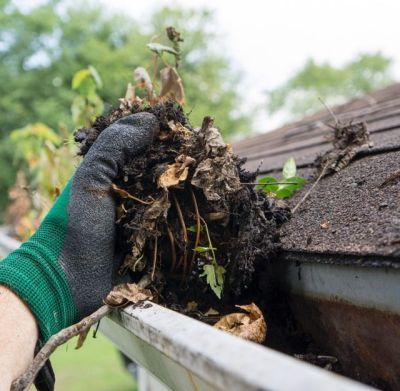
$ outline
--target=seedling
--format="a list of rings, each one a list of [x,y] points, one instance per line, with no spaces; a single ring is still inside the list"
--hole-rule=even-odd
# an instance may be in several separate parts
[[[296,175],[297,170],[295,161],[293,157],[290,157],[285,163],[282,170],[282,179],[278,181],[275,177],[270,176],[266,176],[259,179],[257,186],[257,188],[274,195],[278,198],[283,199],[292,197],[295,192],[303,187],[306,182],[304,178],[297,176]]]
[[[207,237],[208,242],[208,246],[198,246],[193,250],[199,253],[208,253],[211,255],[212,259],[211,263],[203,266],[203,272],[199,277],[206,277],[206,281],[217,297],[221,300],[221,296],[224,284],[224,276],[226,272],[225,268],[217,263],[215,252],[218,248],[213,247],[207,224],[201,217]]]

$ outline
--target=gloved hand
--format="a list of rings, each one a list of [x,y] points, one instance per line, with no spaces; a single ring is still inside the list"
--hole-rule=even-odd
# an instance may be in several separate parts
[[[43,221],[36,233],[17,250],[6,257],[0,264],[0,284],[8,287],[27,303],[36,318],[43,343],[47,341],[51,335],[72,324],[101,306],[102,300],[111,289],[114,251],[116,207],[110,188],[127,156],[135,156],[150,145],[158,130],[158,122],[152,114],[140,113],[121,118],[102,132],[87,154],[76,172]]]

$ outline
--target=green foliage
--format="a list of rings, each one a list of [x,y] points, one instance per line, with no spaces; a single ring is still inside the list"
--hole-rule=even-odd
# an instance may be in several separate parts
[[[0,36],[2,40],[0,51],[0,127],[4,137],[10,130],[23,127],[27,123],[43,122],[55,130],[61,122],[69,127],[73,126],[69,109],[75,94],[70,88],[74,73],[92,63],[102,76],[104,88],[97,92],[105,103],[107,109],[118,104],[118,98],[124,96],[126,84],[132,81],[132,70],[138,66],[150,67],[150,59],[146,45],[154,37],[171,25],[176,26],[185,38],[183,43],[179,37],[172,41],[166,37],[164,44],[177,53],[181,44],[183,53],[179,73],[184,83],[188,111],[193,124],[200,124],[203,116],[209,114],[215,117],[216,124],[226,136],[249,129],[249,117],[238,115],[240,97],[236,87],[240,77],[230,68],[230,61],[218,46],[218,39],[212,27],[214,23],[212,13],[208,11],[173,8],[166,7],[158,9],[146,20],[133,20],[124,15],[117,15],[104,12],[101,4],[91,3],[81,3],[75,6],[70,2],[59,0],[43,1],[37,6],[23,12],[10,0],[0,2]]]
[[[28,211],[28,215],[22,217],[15,228],[21,236],[21,239],[26,239],[37,229],[36,225],[43,217],[47,213],[48,209],[52,204],[57,194],[57,189],[63,187],[72,174],[77,160],[73,142],[70,136],[64,128],[64,134],[58,134],[52,129],[45,124],[41,123],[29,124],[22,128],[12,131],[10,135],[10,142],[15,153],[14,157],[14,161],[24,173],[27,180],[27,187],[29,191],[29,196],[32,206],[32,210]],[[63,138],[66,139],[69,137],[69,142],[63,142]]]
[[[225,268],[219,265],[215,261],[210,264],[204,265],[203,272],[199,277],[206,277],[206,282],[211,288],[215,294],[219,299],[221,298],[224,282],[224,275],[226,272]]]
[[[168,46],[158,43],[148,43],[146,46],[152,51],[158,55],[162,55],[164,52],[172,54],[176,56],[178,53],[172,48]]]
[[[197,232],[197,226],[195,225],[193,225],[189,227],[188,226],[187,231],[195,233]],[[200,231],[204,230],[202,229],[204,228],[200,227]]]
[[[341,67],[335,67],[327,63],[318,64],[310,58],[299,71],[291,78],[286,83],[269,93],[268,111],[271,115],[282,109],[289,112],[293,116],[300,116],[321,109],[320,97],[329,105],[342,103],[351,98],[385,86],[389,84],[393,81],[390,70],[392,60],[379,53],[370,54],[361,54],[353,60],[345,64]]]
[[[45,124],[39,122],[34,124],[29,124],[20,129],[13,130],[10,135],[10,139],[13,141],[16,152],[16,157],[25,161],[30,168],[36,168],[43,152],[45,143],[57,146],[61,144],[61,137],[59,136]]]
[[[77,127],[88,126],[93,122],[96,117],[103,113],[104,108],[103,101],[97,93],[97,90],[102,88],[102,81],[100,75],[94,67],[90,65],[89,67],[78,71],[75,73],[72,79],[72,89],[77,91],[80,94],[74,98],[71,108],[73,121]]]
[[[216,251],[218,249],[214,247],[197,246],[194,250],[195,251],[199,253],[202,253],[207,252],[212,250]]]
[[[295,161],[293,157],[290,157],[285,163],[283,167],[282,174],[285,179],[293,177],[296,175],[296,165]]]
[[[282,178],[279,182],[275,177],[267,176],[263,177],[258,180],[257,188],[272,194],[281,199],[286,198],[292,197],[295,192],[303,187],[306,182],[307,181],[303,178],[296,176],[297,169],[295,161],[293,157],[290,157],[285,163],[282,170]]]
[[[10,137],[15,153],[15,159],[23,169],[25,176],[28,180],[28,186],[31,196],[32,209],[25,218],[21,218],[16,229],[20,234],[29,236],[35,229],[37,223],[44,215],[53,202],[58,189],[63,187],[72,174],[77,162],[74,144],[72,137],[72,132],[61,126],[57,133],[44,123],[33,123],[11,132]],[[90,67],[77,71],[72,80],[72,88],[80,94],[75,97],[71,107],[76,125],[82,126],[89,125],[91,120],[102,112],[103,104],[101,99],[96,93],[97,88],[101,86],[101,78],[94,67]]]
[[[207,237],[208,242],[208,246],[198,246],[193,250],[199,253],[206,253],[210,254],[212,259],[211,263],[203,266],[203,272],[199,277],[206,277],[206,281],[207,283],[218,298],[220,299],[223,291],[225,274],[226,272],[225,268],[217,263],[215,252],[217,250],[212,244],[207,224],[202,219]]]

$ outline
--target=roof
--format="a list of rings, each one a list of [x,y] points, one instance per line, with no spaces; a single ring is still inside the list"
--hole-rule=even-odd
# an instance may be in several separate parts
[[[341,171],[322,179],[315,189],[283,228],[281,238],[283,249],[288,257],[294,253],[306,255],[309,260],[316,254],[318,259],[328,262],[346,261],[376,265],[387,265],[400,267],[400,83],[353,100],[343,105],[335,107],[333,111],[340,121],[344,123],[351,121],[366,121],[374,146],[360,151],[349,166]],[[332,117],[325,109],[301,120],[284,126],[274,131],[253,137],[237,143],[233,148],[238,155],[248,157],[247,168],[253,170],[260,168],[260,174],[276,174],[291,155],[295,158],[300,175],[309,179],[309,184],[288,201],[294,207],[311,185],[315,171],[313,164],[316,157],[331,149],[332,145],[328,138],[332,131],[325,123],[332,123]]]

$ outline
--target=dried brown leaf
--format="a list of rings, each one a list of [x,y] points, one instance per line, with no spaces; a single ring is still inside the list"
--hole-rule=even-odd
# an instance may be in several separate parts
[[[189,301],[186,306],[186,310],[189,311],[197,311],[198,307],[198,303],[194,301]]]
[[[173,133],[177,133],[181,135],[186,140],[191,138],[192,136],[193,138],[193,132],[191,131],[180,123],[172,120],[168,122],[168,124],[172,132]]]
[[[205,137],[204,135],[207,154],[210,156],[216,156],[220,155],[226,151],[227,147],[227,143],[226,145],[218,129],[214,127],[208,127],[205,132]]]
[[[202,127],[197,133],[203,134],[207,158],[201,161],[197,166],[192,178],[191,183],[195,186],[202,189],[208,201],[217,201],[224,197],[230,193],[235,193],[242,188],[239,178],[238,168],[233,156],[230,146],[224,143],[222,137],[217,128],[212,127],[213,121],[211,117],[205,117]]]
[[[236,192],[240,190],[242,186],[240,182],[237,170],[237,167],[231,155],[227,154],[224,156],[220,156],[212,158],[208,158],[200,162],[197,166],[192,178],[191,182],[193,185],[202,189],[208,201],[218,201],[227,194]]]
[[[161,87],[160,98],[169,98],[173,99],[180,104],[184,104],[185,100],[184,87],[183,89],[182,81],[175,68],[171,67],[166,67],[160,70]]]
[[[240,337],[244,339],[259,343],[261,343],[265,341],[267,330],[267,325],[261,311],[256,304],[252,303],[247,305],[237,305],[237,306],[248,313],[231,313],[221,318],[214,326],[219,329]]]
[[[191,166],[196,160],[186,155],[180,155],[176,158],[176,162],[167,166],[167,168],[160,176],[157,183],[160,188],[167,188],[178,185],[181,182],[185,181],[187,178],[189,170],[189,166]]]
[[[204,315],[207,316],[214,316],[219,315],[219,312],[213,308],[211,306]]]
[[[146,69],[142,67],[137,67],[134,71],[133,75],[134,79],[139,85],[140,87],[146,89],[150,94],[153,90],[153,87],[151,79]]]
[[[132,246],[131,254],[125,257],[123,264],[120,270],[120,274],[124,274],[128,269],[136,266],[134,271],[141,271],[145,266],[145,262],[139,265],[137,262],[141,257],[143,253],[143,249],[148,239],[154,239],[155,229],[158,220],[166,218],[170,205],[167,192],[163,192],[162,196],[156,200],[152,201],[151,205],[147,206],[143,214],[141,229],[135,230],[130,239]]]
[[[329,229],[331,225],[330,221],[328,219],[324,218],[320,223],[320,227],[323,229]]]
[[[143,288],[138,285],[134,283],[124,283],[114,287],[112,291],[108,294],[104,301],[108,305],[112,307],[119,307],[131,303],[135,304],[141,301],[147,300],[151,300],[153,297],[151,291],[148,289]]]

